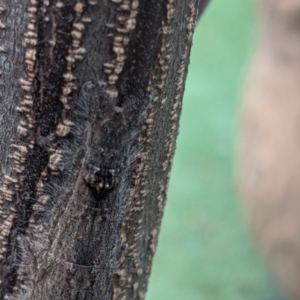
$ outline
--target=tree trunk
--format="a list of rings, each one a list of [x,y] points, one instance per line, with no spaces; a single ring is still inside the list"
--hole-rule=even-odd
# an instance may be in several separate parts
[[[144,299],[164,206],[176,138],[192,37],[196,15],[196,0],[2,0],[0,8],[0,59],[1,77],[0,94],[1,98],[0,125],[1,144],[0,257],[0,299],[56,299]]]
[[[300,208],[300,170],[299,165],[300,141],[299,137],[300,117],[300,0],[258,0],[260,23],[260,38],[258,44],[258,49],[253,64],[244,101],[243,112],[240,155],[241,187],[254,233],[273,271],[287,292],[295,299],[300,299],[300,220],[299,216]]]

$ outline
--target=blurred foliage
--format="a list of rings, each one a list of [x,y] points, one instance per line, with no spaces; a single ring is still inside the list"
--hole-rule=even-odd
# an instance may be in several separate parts
[[[255,31],[254,14],[252,4],[249,0],[212,0],[196,28],[184,98],[183,111],[176,153],[172,171],[169,193],[148,291],[146,300],[218,300],[269,299],[272,293],[269,277],[252,243],[236,199],[237,197],[233,168],[235,141],[237,125],[237,112],[247,64],[247,60],[253,49],[253,39]]]

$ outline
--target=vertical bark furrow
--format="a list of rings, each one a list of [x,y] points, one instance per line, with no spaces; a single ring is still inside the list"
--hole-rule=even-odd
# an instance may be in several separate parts
[[[154,65],[155,60],[160,47],[162,38],[161,29],[161,24],[165,14],[166,8],[164,1],[155,1],[155,5],[153,1],[140,1],[138,8],[139,12],[136,17],[136,22],[135,29],[131,36],[129,43],[127,56],[128,56],[118,82],[118,89],[126,93],[134,94],[139,89],[147,89],[149,82],[149,78]]]
[[[110,35],[112,42],[112,51],[114,54],[113,60],[109,61],[104,64],[104,73],[107,74],[107,83],[109,86],[108,92],[111,97],[116,97],[120,94],[116,86],[123,70],[125,65],[126,61],[128,61],[128,46],[130,43],[132,33],[136,26],[137,20],[137,16],[140,10],[140,1],[138,0],[121,1],[115,0],[110,1],[116,5],[116,12],[117,12],[115,17],[116,21],[106,25],[114,29]],[[128,92],[127,89],[122,92]]]
[[[160,28],[151,27],[158,32],[148,32],[152,24],[145,25],[143,34],[137,32],[137,37],[131,39],[136,40],[138,51],[132,46],[131,51],[138,54],[134,56],[133,65],[125,69],[131,74],[126,76],[127,86],[142,85],[143,80],[148,80],[147,87],[154,94],[154,100],[152,108],[145,118],[144,129],[140,136],[138,142],[142,145],[142,150],[139,154],[140,163],[132,177],[132,183],[128,200],[128,212],[122,224],[122,241],[128,243],[128,250],[121,265],[115,272],[114,291],[114,299],[144,299],[148,279],[150,272],[152,260],[154,253],[166,196],[167,186],[178,128],[178,123],[181,110],[181,103],[191,44],[191,40],[195,22],[195,1],[176,3],[170,0],[155,4],[159,7],[161,19],[159,23],[154,16],[155,24],[160,23]],[[147,60],[144,56],[147,50],[141,48],[148,43],[144,41],[139,43],[139,39],[151,39],[151,34],[155,34],[161,38],[156,45],[157,49],[149,52],[155,55],[152,60]],[[149,5],[148,13],[153,8],[152,3],[148,2],[145,6]],[[139,74],[143,66],[145,68],[143,73],[144,79]]]
[[[24,162],[20,167],[23,172],[18,176],[22,178],[19,185],[16,203],[17,215],[10,236],[11,251],[16,251],[19,259],[4,277],[13,279],[6,294],[12,294],[13,289],[16,294],[20,293],[21,297],[25,297],[25,293],[30,291],[31,287],[26,282],[28,275],[23,265],[30,262],[26,257],[33,254],[25,253],[29,250],[26,243],[30,243],[30,238],[24,234],[31,230],[39,232],[43,230],[43,225],[36,222],[31,216],[34,210],[38,197],[42,192],[43,186],[43,181],[47,180],[47,166],[50,154],[48,140],[42,144],[41,138],[47,139],[56,128],[57,120],[61,114],[61,104],[58,100],[61,92],[62,75],[66,67],[65,55],[67,55],[71,40],[65,37],[71,36],[70,22],[73,18],[73,5],[59,6],[53,1],[33,1],[32,5],[28,7],[29,22],[24,36],[32,39],[25,42],[26,48],[25,56],[26,70],[26,77],[21,80],[22,87],[26,93],[24,98],[33,103],[31,111],[27,111],[25,104],[19,108],[22,115],[21,124],[17,129],[20,136],[20,141],[28,150],[27,156],[23,156]],[[20,251],[24,252],[18,255]]]
[[[28,281],[29,270],[27,266],[38,252],[34,239],[42,237],[48,219],[46,209],[51,209],[60,190],[53,192],[53,186],[56,186],[57,176],[60,180],[68,182],[71,173],[72,158],[83,132],[72,136],[66,136],[70,133],[73,123],[68,119],[76,119],[68,101],[72,92],[76,87],[73,82],[72,70],[75,60],[81,60],[85,51],[80,46],[80,34],[84,27],[80,21],[84,10],[84,1],[33,1],[23,4],[22,11],[27,11],[28,22],[23,29],[24,38],[20,39],[24,44],[23,54],[25,58],[24,66],[25,74],[20,80],[21,87],[23,91],[23,97],[19,104],[14,107],[20,113],[20,120],[17,129],[18,138],[14,139],[11,146],[15,150],[11,157],[12,171],[4,177],[1,191],[4,198],[12,202],[12,211],[3,223],[3,233],[2,246],[3,265],[1,269],[2,288],[1,289],[2,297],[17,295],[23,299],[30,291],[31,287]],[[68,152],[67,161],[63,161],[63,153]]]
[[[15,233],[18,229],[20,212],[17,207],[18,197],[18,192],[22,183],[22,177],[20,177],[24,170],[24,164],[28,153],[27,136],[27,121],[20,117],[17,112],[21,112],[22,108],[17,106],[22,96],[21,88],[25,91],[30,88],[30,84],[27,80],[16,82],[16,78],[19,79],[19,74],[23,74],[24,70],[20,66],[24,65],[24,58],[21,54],[23,49],[22,40],[22,35],[26,30],[29,20],[28,16],[23,16],[28,3],[24,3],[24,1],[6,1],[3,5],[1,11],[6,21],[5,35],[3,39],[5,51],[1,55],[1,63],[3,84],[4,90],[1,96],[2,106],[1,131],[2,139],[7,141],[1,154],[2,163],[1,210],[1,246],[0,269],[0,298],[2,299],[8,294],[12,292],[16,279],[17,266],[22,254],[19,250],[15,237]],[[30,108],[27,108],[27,113],[30,117]],[[8,113],[12,118],[12,120],[7,119]]]

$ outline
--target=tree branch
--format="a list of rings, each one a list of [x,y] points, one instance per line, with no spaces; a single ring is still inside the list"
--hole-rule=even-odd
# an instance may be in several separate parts
[[[144,299],[164,206],[172,159],[174,152],[183,93],[196,14],[196,1],[150,0],[114,0],[110,1],[82,0],[5,0],[1,5],[1,88],[2,109],[0,113],[1,156],[0,265],[0,299]]]

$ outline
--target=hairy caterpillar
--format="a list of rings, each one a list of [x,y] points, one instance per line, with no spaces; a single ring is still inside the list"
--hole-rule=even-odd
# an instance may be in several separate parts
[[[117,99],[110,98],[106,93],[104,88],[90,82],[83,86],[81,95],[85,98],[85,103],[90,103],[89,116],[89,122],[87,126],[85,143],[84,148],[84,156],[82,170],[82,176],[87,185],[99,191],[113,189],[120,181],[120,177],[126,170],[130,161],[134,160],[131,156],[132,145],[139,131],[139,126],[142,120],[142,116],[152,100],[151,94],[140,90],[136,96],[130,95],[123,100],[122,106],[117,106]]]

